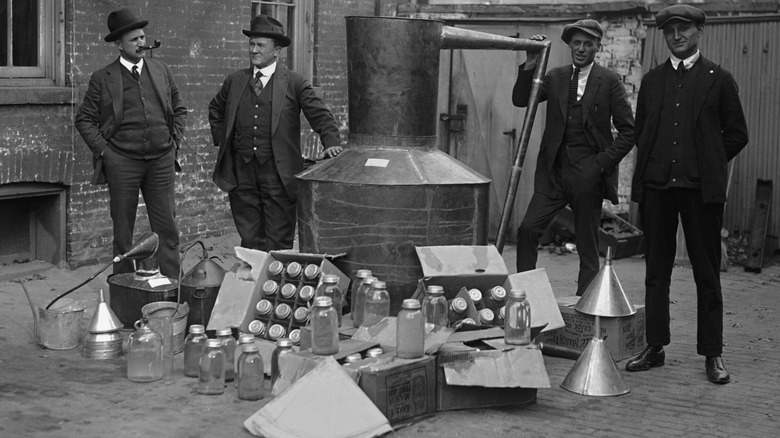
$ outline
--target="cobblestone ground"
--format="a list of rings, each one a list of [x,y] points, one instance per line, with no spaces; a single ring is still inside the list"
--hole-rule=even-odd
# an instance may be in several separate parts
[[[393,437],[406,437],[615,436],[688,436],[759,437],[776,436],[779,426],[780,353],[776,347],[780,336],[780,267],[765,268],[760,274],[746,273],[738,266],[721,275],[726,309],[724,360],[733,377],[730,384],[720,386],[709,383],[704,374],[703,358],[695,354],[695,289],[691,270],[680,266],[673,272],[672,341],[667,350],[667,366],[633,374],[624,371],[625,360],[617,365],[630,393],[617,397],[585,397],[559,388],[575,361],[544,356],[552,388],[539,390],[537,402],[525,406],[445,412],[394,432]],[[195,395],[195,381],[181,377],[174,382],[159,384],[134,384],[126,380],[124,358],[106,361],[85,360],[77,350],[59,351],[41,350],[31,342],[32,316],[19,284],[0,279],[0,437],[113,437],[139,436],[208,437],[249,436],[241,423],[268,400],[252,403],[235,400],[235,390],[222,396],[204,397]],[[575,294],[578,257],[572,254],[556,255],[542,249],[538,266],[545,267],[557,297]],[[91,275],[96,266],[73,273],[54,269],[32,278],[30,284],[42,302]],[[644,259],[636,257],[614,260],[614,268],[628,296],[636,303],[643,302]],[[511,271],[515,264],[513,247],[507,247],[504,256]],[[94,290],[87,288],[76,296],[94,296]],[[92,288],[105,282],[100,276]],[[174,365],[181,368],[180,357]]]

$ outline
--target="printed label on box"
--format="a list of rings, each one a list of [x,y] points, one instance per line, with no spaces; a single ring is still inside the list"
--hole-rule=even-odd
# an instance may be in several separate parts
[[[419,368],[387,376],[385,382],[387,390],[387,410],[386,415],[390,422],[409,417],[412,417],[427,413],[426,374],[426,367]]]

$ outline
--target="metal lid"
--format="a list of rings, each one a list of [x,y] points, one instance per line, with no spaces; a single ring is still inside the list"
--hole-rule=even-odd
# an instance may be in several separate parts
[[[362,284],[366,285],[371,284],[376,281],[378,280],[378,278],[370,275],[364,278],[363,277]]]
[[[277,292],[278,288],[278,284],[276,281],[272,280],[267,280],[263,285],[262,289],[265,295],[273,295]]]
[[[509,293],[509,297],[515,299],[525,299],[526,297],[526,293],[524,290],[520,289],[512,289]]]
[[[296,321],[303,322],[307,321],[309,318],[309,309],[306,307],[299,307],[295,309],[294,313],[294,317]]]
[[[333,303],[331,297],[323,296],[319,296],[321,297],[315,297],[314,302],[314,306],[317,307],[331,307]]]
[[[372,288],[378,289],[386,289],[387,286],[385,281],[384,281],[377,280],[372,283]]]
[[[269,328],[268,333],[269,337],[273,339],[277,339],[282,337],[286,334],[286,330],[282,325],[278,324],[274,324]]]
[[[362,356],[358,353],[354,353],[349,355],[345,357],[345,363],[353,363],[358,362],[362,360]]]
[[[242,351],[242,355],[244,353],[255,353],[259,352],[259,346],[253,343],[247,345],[243,347]]]
[[[482,299],[482,293],[479,289],[473,288],[468,290],[468,293],[472,300],[476,303],[481,301]]]
[[[277,347],[281,347],[285,348],[294,346],[293,345],[293,341],[289,338],[284,337],[277,339],[276,344]],[[291,334],[297,330],[298,329],[291,331]],[[299,329],[298,332],[300,332]]]
[[[339,279],[338,275],[332,274],[326,274],[323,278],[323,283],[332,284],[338,284],[339,280]]]
[[[381,348],[375,347],[377,348],[372,348],[367,351],[366,353],[366,357],[376,357],[380,356],[385,353],[384,352],[382,348]]]
[[[452,310],[456,312],[461,313],[465,312],[468,308],[468,304],[465,299],[461,298],[462,297],[457,297],[452,300],[450,307],[451,306]]]
[[[505,288],[501,286],[497,286],[489,290],[491,299],[495,301],[503,301],[506,299],[507,293]]]
[[[315,289],[311,286],[310,285],[306,285],[302,287],[301,288],[299,292],[299,296],[302,300],[307,301],[311,300],[315,293]]]
[[[241,333],[239,336],[238,343],[241,344],[252,343],[255,341],[255,337],[253,334],[249,333]]]
[[[427,293],[433,295],[442,295],[444,294],[444,290],[442,286],[434,285],[429,285],[427,289]]]
[[[277,276],[281,274],[284,270],[284,266],[282,262],[277,260],[275,260],[269,265],[268,270],[269,275],[273,276]]]
[[[263,299],[256,304],[256,310],[259,314],[264,315],[271,313],[273,309],[273,305],[269,300]]]
[[[294,344],[299,344],[301,339],[301,333],[300,329],[294,329],[290,331],[289,338],[292,342]]]
[[[463,318],[465,319],[461,320],[461,324],[466,324],[477,325],[475,321],[471,318]]]
[[[502,320],[503,319],[505,318],[506,306],[502,306],[499,310],[499,316]]]
[[[196,334],[200,334],[205,333],[205,326],[201,324],[194,324],[189,327],[189,333]]]
[[[421,308],[421,304],[419,300],[413,299],[404,299],[402,303],[402,309],[407,309],[412,310],[419,309]]]
[[[295,284],[291,283],[285,283],[281,290],[281,295],[285,298],[290,298],[294,297],[297,291],[297,287]]]
[[[286,303],[282,303],[276,306],[275,313],[276,317],[282,319],[286,319],[290,316],[292,311],[290,306]]]
[[[299,262],[293,261],[288,264],[286,270],[288,276],[294,278],[301,274],[302,268],[301,264]]]
[[[230,328],[223,328],[216,331],[216,336],[232,336],[232,329]]]
[[[213,348],[217,347],[221,347],[222,343],[221,340],[217,339],[208,339],[206,342],[206,346],[209,347]]]
[[[304,271],[304,275],[307,279],[311,280],[317,278],[320,272],[320,267],[314,264],[308,264],[305,269]]]
[[[222,283],[226,270],[212,259],[204,259],[194,266],[181,280],[181,287],[203,288],[210,287],[219,287]]]
[[[255,335],[260,335],[264,333],[266,328],[266,324],[263,322],[258,320],[254,320],[249,323],[248,328],[249,332]]]
[[[361,280],[372,275],[372,271],[368,269],[358,269],[355,275],[355,277],[361,279]]]
[[[485,309],[479,310],[480,319],[482,322],[487,324],[492,323],[495,317],[494,312],[490,309]]]

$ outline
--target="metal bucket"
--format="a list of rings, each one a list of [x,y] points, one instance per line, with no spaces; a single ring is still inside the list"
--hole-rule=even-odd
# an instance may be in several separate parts
[[[173,353],[176,354],[182,352],[184,348],[184,342],[186,334],[187,324],[187,319],[189,312],[189,306],[186,302],[179,305],[176,311],[177,303],[166,301],[159,301],[144,305],[141,310],[144,317],[148,318],[151,328],[159,333],[162,333],[162,321],[167,317],[171,317],[176,310],[173,320]]]
[[[35,334],[37,344],[49,349],[62,350],[72,349],[79,345],[81,336],[81,324],[85,308],[84,304],[74,303],[48,310],[43,307],[38,307],[38,314],[35,323]]]

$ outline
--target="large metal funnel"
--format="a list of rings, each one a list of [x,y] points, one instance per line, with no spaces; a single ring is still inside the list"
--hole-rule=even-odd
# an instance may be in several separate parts
[[[593,337],[561,384],[562,388],[581,395],[590,396],[616,396],[628,393],[630,389],[625,385],[613,359],[606,346],[603,339]]]
[[[488,191],[490,180],[436,148],[437,106],[440,50],[447,48],[540,50],[549,46],[543,43],[445,27],[440,21],[381,17],[346,17],[349,88],[349,138],[344,152],[297,175],[300,183],[298,221],[300,251],[347,255],[335,260],[341,269],[353,276],[357,269],[370,269],[375,276],[387,283],[393,315],[399,310],[402,300],[412,295],[422,272],[414,246],[447,245],[485,245],[487,240]]]
[[[586,314],[607,317],[619,317],[632,315],[636,313],[636,309],[626,295],[612,266],[612,248],[608,246],[605,262],[603,266],[592,281],[575,306],[575,310]]]

